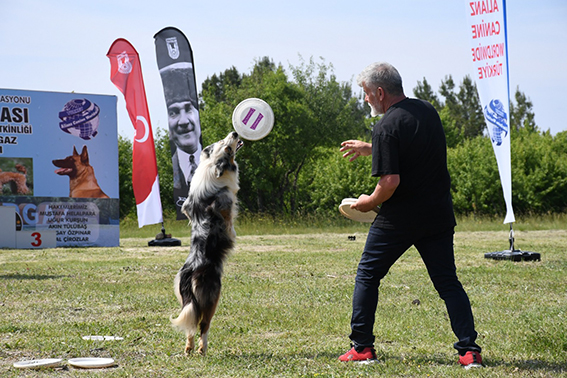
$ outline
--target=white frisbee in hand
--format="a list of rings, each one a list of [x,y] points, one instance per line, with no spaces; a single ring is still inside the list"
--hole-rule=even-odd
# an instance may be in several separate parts
[[[362,212],[351,208],[350,206],[358,200],[355,198],[344,198],[339,206],[339,210],[341,214],[350,219],[355,221],[367,223],[372,223],[374,220],[379,210],[380,209],[376,208],[368,212]]]
[[[232,119],[233,127],[240,137],[244,139],[254,141],[262,139],[270,133],[274,124],[274,114],[269,104],[262,100],[257,98],[249,98],[239,103],[233,111]]]

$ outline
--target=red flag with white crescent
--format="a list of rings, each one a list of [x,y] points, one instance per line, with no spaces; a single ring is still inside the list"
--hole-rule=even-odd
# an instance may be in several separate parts
[[[128,113],[136,132],[133,144],[132,184],[136,201],[139,227],[162,222],[162,207],[159,192],[159,179],[158,175],[154,142],[142,74],[141,65],[137,51],[127,40],[120,38],[113,42],[106,56],[110,59],[111,69],[111,80],[124,96]]]

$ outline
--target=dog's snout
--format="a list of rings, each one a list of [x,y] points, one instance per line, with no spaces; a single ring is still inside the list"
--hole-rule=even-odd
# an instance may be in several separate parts
[[[233,136],[231,137],[238,138],[239,137],[238,133],[234,131],[233,131],[231,135]]]

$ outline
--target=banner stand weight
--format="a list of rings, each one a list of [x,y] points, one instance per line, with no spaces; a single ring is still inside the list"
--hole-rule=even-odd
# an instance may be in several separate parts
[[[171,235],[166,234],[165,228],[163,223],[162,221],[161,233],[157,234],[155,239],[148,242],[148,246],[157,246],[161,247],[176,246],[181,246],[181,240],[177,239],[171,237]]]
[[[514,248],[514,233],[512,223],[510,223],[510,231],[509,238],[510,248],[511,249],[497,252],[485,253],[484,257],[488,259],[501,260],[509,260],[517,262],[522,261],[541,261],[541,254],[536,252],[528,252],[519,250]]]

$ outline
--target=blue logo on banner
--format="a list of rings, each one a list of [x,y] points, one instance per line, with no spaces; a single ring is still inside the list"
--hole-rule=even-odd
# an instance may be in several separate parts
[[[89,140],[97,135],[98,131],[100,109],[97,104],[93,103],[86,99],[75,99],[66,103],[63,109],[59,114],[61,121],[59,124],[62,131],[79,137],[85,140]]]
[[[493,99],[484,109],[485,118],[492,124],[492,142],[499,146],[502,144],[502,138],[504,138],[508,135],[509,127],[507,124],[507,115],[504,110],[504,106],[502,102],[497,99]]]

